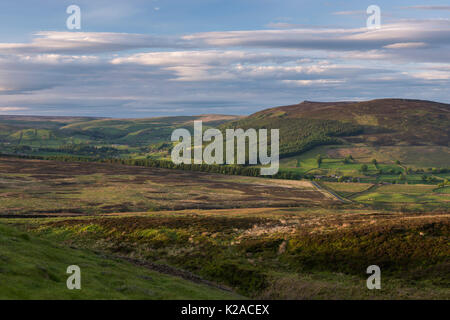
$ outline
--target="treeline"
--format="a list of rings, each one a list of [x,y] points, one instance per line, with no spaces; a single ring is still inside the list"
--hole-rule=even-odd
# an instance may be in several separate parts
[[[97,146],[82,144],[68,144],[58,147],[34,147],[23,145],[13,147],[13,152],[18,153],[24,153],[24,154],[45,152],[58,153],[63,153],[67,154],[76,155],[96,157],[105,158],[114,157],[118,157],[125,153],[129,153],[128,149],[120,150],[114,147],[104,146]]]
[[[128,150],[124,149],[125,150],[120,150],[116,148],[107,146],[97,146],[82,144],[68,144],[55,148],[39,148],[38,152],[39,151],[48,152],[54,152],[67,153],[77,155],[81,155],[99,157],[105,158],[108,157],[117,157],[124,153],[128,153]]]
[[[32,155],[0,154],[3,157],[16,157],[28,159],[48,160],[68,162],[94,162],[146,167],[172,169],[222,174],[231,175],[240,175],[245,176],[260,177],[260,167],[242,165],[219,165],[197,164],[175,164],[171,161],[167,160],[147,159],[126,159],[110,158],[108,159],[96,157],[89,157],[66,155],[58,155],[44,156]],[[312,179],[315,177],[311,175],[303,175],[297,172],[283,171],[279,171],[276,175],[268,176],[263,176],[273,178],[299,180],[304,178],[308,179]]]

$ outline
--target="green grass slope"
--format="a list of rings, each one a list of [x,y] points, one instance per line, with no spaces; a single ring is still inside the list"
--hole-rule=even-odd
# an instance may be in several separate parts
[[[109,258],[86,250],[81,250],[62,246],[54,242],[37,238],[0,222],[0,299],[237,299],[237,295],[207,286],[194,283],[175,277],[158,273],[118,259]],[[81,290],[69,290],[66,285],[67,277],[66,270],[69,265],[78,265],[81,269]]]
[[[192,128],[194,120],[201,120],[208,126],[215,126],[227,121],[238,118],[234,116],[218,115],[201,115],[199,116],[160,117],[156,118],[134,119],[109,119],[97,120],[75,123],[62,127],[61,131],[72,134],[77,133],[87,135],[113,143],[132,145],[147,145],[151,143],[156,143],[164,141],[170,141],[172,131],[177,128]]]

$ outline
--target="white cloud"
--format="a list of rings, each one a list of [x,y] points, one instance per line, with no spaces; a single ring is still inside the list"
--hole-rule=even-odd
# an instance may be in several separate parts
[[[333,12],[333,15],[366,15],[366,11],[362,10],[356,10],[354,11],[343,11]]]
[[[18,111],[29,110],[29,108],[21,107],[0,107],[0,112],[5,112]]]
[[[407,6],[402,8],[409,9],[413,9],[430,10],[442,10],[446,11],[450,10],[450,6],[429,5],[428,5],[417,5],[413,6]]]
[[[282,82],[287,84],[291,84],[297,86],[302,86],[321,85],[326,85],[341,84],[345,82],[345,80],[327,79],[317,79],[315,80],[283,80]]]
[[[111,52],[135,49],[150,48],[184,47],[180,41],[170,37],[160,37],[143,34],[115,33],[89,32],[69,32],[43,31],[35,34],[31,43],[0,43],[0,53],[8,54],[21,53],[19,54],[34,53],[62,53],[83,54]]]
[[[427,45],[426,43],[422,42],[403,42],[401,43],[396,43],[388,45],[383,46],[383,48],[394,49],[402,49],[415,48],[419,48],[426,47]]]
[[[369,30],[365,28],[353,28],[349,29],[341,28],[302,28],[282,30],[264,30],[242,31],[208,32],[184,36],[183,40],[190,42],[199,46],[232,47],[288,48],[326,50],[370,50],[379,49],[395,43],[418,42],[435,45],[450,45],[450,20],[444,19],[440,20],[427,20],[405,21],[389,24],[383,24],[379,30]]]
[[[232,51],[207,50],[203,51],[183,51],[142,53],[111,59],[113,64],[133,63],[145,65],[188,65],[211,64],[219,65],[238,61],[242,62],[247,61],[257,62],[260,61],[266,61],[276,59],[281,59],[282,55],[275,55],[268,53],[254,53],[234,50]]]
[[[450,72],[448,71],[441,71],[437,70],[431,71],[433,70],[427,70],[429,71],[415,72],[410,72],[406,73],[408,74],[415,78],[427,80],[449,80],[450,78]]]

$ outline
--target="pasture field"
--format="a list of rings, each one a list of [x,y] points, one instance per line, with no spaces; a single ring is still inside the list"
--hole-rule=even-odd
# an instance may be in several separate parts
[[[434,185],[408,185],[396,184],[394,185],[380,185],[370,189],[369,191],[355,196],[351,199],[359,202],[371,204],[376,203],[380,204],[381,203],[400,205],[409,205],[416,208],[425,207],[434,208],[434,210],[450,210],[450,197],[448,193],[442,192],[446,188],[438,188]]]
[[[177,211],[108,214],[104,216],[26,219],[7,219],[5,223],[13,225],[20,230],[51,242],[85,250],[94,250],[103,254],[187,270],[206,279],[232,288],[238,293],[251,298],[288,299],[450,299],[448,270],[449,266],[449,251],[448,240],[450,221],[448,213],[419,214],[415,213],[385,212],[375,210],[347,209],[335,210],[319,208],[243,208],[241,209],[201,210],[196,209]],[[372,264],[378,264],[382,271],[382,290],[366,290],[366,267]]]
[[[446,167],[450,166],[450,148],[443,146],[371,146],[354,144],[352,145],[334,145],[320,146],[299,155],[282,159],[280,162],[282,167],[291,168],[299,168],[304,172],[317,168],[316,156],[320,154],[325,158],[329,158],[329,168],[334,168],[349,171],[353,169],[357,171],[360,167],[342,163],[344,158],[351,155],[359,165],[365,163],[370,164],[373,159],[377,159],[379,163],[393,166],[388,168],[400,168],[394,164],[398,159],[404,166],[415,168],[427,168]],[[300,161],[300,166],[298,167],[298,161]]]
[[[448,186],[446,187],[438,188],[434,190],[436,193],[443,194],[450,194],[450,186]]]
[[[340,195],[347,198],[353,196],[353,195],[361,193],[374,186],[373,184],[365,183],[352,183],[346,182],[348,183],[330,182],[322,182],[322,184],[336,192]]]
[[[321,185],[341,196],[353,202],[370,206],[370,207],[379,209],[383,208],[387,210],[392,209],[410,210],[426,212],[427,211],[449,211],[450,207],[450,198],[448,195],[448,187],[437,187],[436,185],[422,184],[381,184],[355,183],[321,182]]]
[[[382,163],[389,163],[393,164],[398,160],[406,166],[416,168],[445,167],[450,165],[450,148],[443,146],[362,146],[355,145],[351,146],[332,146],[328,148],[325,148],[325,154],[332,158],[344,158],[349,155],[351,155],[358,161],[369,164],[372,159],[376,159]]]
[[[345,181],[349,181],[375,184],[383,182],[392,183],[427,184],[434,185],[450,178],[449,168],[450,164],[450,149],[442,146],[395,146],[389,147],[345,146],[334,145],[317,147],[300,155],[280,160],[280,172],[293,172],[311,177],[316,177],[320,180],[337,180],[340,176]],[[423,156],[433,160],[429,162],[423,161]],[[318,156],[322,157],[319,165],[317,160]],[[441,168],[445,171],[440,172]]]

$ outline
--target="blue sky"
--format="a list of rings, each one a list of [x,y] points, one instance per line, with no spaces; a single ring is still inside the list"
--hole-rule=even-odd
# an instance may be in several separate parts
[[[295,103],[305,100],[325,101],[344,100],[363,100],[388,97],[411,98],[449,102],[450,66],[450,6],[447,1],[344,1],[200,0],[69,1],[55,0],[30,1],[17,0],[0,2],[0,114],[69,115],[136,117],[214,113],[231,114],[249,114],[268,107]],[[81,8],[81,30],[66,29],[66,8],[73,3]],[[366,8],[373,3],[381,8],[381,29],[372,30],[366,29]]]

